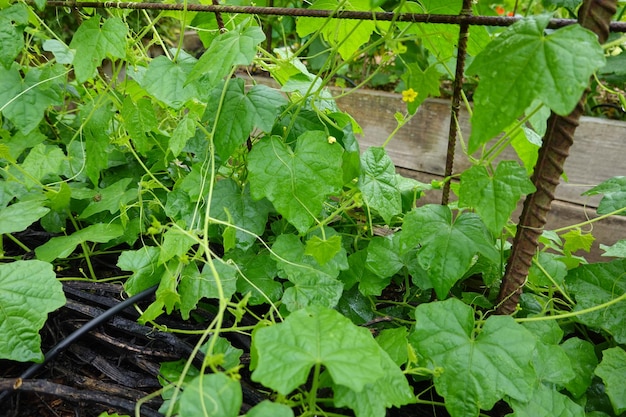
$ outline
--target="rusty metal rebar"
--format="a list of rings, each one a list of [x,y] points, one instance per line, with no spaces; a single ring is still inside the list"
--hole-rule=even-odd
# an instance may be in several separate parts
[[[555,192],[563,172],[564,163],[569,153],[569,149],[573,143],[573,137],[583,111],[587,92],[585,92],[572,112],[566,116],[551,114],[539,153],[532,180],[537,190],[526,198],[509,259],[499,292],[496,314],[511,314],[515,312],[534,256],[538,247],[538,240],[543,231]],[[579,23],[596,34],[600,43],[604,43],[608,37],[610,20],[616,11],[617,0],[585,0],[579,11]]]
[[[451,102],[451,116],[450,121],[444,178],[449,179],[453,172],[454,160],[458,127],[458,120],[464,75],[466,52],[470,24],[465,21],[460,24],[457,51],[457,57],[454,82],[453,83],[453,94]],[[460,16],[468,17],[472,15],[471,5],[473,0],[463,0]],[[447,205],[449,200],[450,186],[450,180],[444,182],[442,193],[442,205]]]

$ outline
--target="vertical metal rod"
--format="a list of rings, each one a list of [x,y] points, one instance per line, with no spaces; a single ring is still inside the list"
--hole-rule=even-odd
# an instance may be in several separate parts
[[[453,88],[453,95],[451,105],[451,113],[445,171],[444,178],[448,178],[452,176],[457,134],[457,127],[463,81],[466,51],[469,34],[469,24],[464,21],[460,24],[456,67]],[[445,181],[442,196],[442,205],[447,205],[449,200],[450,186],[450,181]],[[471,6],[472,0],[463,0],[461,15],[469,17],[472,13]]]

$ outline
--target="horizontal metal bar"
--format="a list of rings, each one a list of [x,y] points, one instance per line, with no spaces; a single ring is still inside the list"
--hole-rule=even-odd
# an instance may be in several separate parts
[[[491,26],[509,26],[522,18],[518,17],[498,16],[448,15],[384,12],[352,11],[341,10],[340,11],[311,9],[275,7],[243,6],[182,4],[171,4],[136,2],[96,2],[64,1],[52,0],[46,2],[46,6],[78,8],[109,8],[155,10],[183,10],[203,12],[211,12],[245,14],[272,15],[304,17],[348,19],[359,20],[370,20],[427,23],[456,24],[466,23],[470,25]],[[554,29],[578,23],[575,19],[551,19],[547,27]],[[626,32],[626,22],[612,22],[609,29],[613,32]]]

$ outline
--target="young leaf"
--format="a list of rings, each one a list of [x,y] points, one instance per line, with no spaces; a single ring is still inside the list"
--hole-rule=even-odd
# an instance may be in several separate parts
[[[434,205],[426,205],[410,211],[405,217],[400,240],[402,247],[406,250],[421,245],[416,252],[420,266],[425,270],[439,298],[446,299],[450,289],[464,274],[468,270],[475,255],[480,253],[496,265],[499,261],[499,255],[486,228],[479,217],[475,213],[463,212],[453,219],[451,210],[448,206]]]
[[[268,215],[272,208],[271,204],[265,199],[256,201],[251,199],[248,185],[241,189],[233,179],[225,179],[217,182],[214,187],[210,211],[211,216],[222,221],[230,221],[236,226],[249,232],[247,233],[238,229],[235,230],[235,246],[245,251],[257,240],[256,236],[262,235],[267,223]]]
[[[603,355],[602,360],[596,369],[595,374],[599,376],[603,381],[606,388],[606,392],[610,399],[616,415],[621,415],[626,409],[626,386],[624,383],[624,378],[626,375],[626,352],[620,347],[613,347],[603,351]]]
[[[478,416],[480,409],[491,409],[496,402],[506,396],[521,401],[528,401],[531,397],[534,387],[535,377],[531,362],[535,344],[535,338],[531,333],[508,316],[490,316],[480,330],[476,332],[473,309],[457,299],[450,299],[442,302],[433,302],[419,305],[415,312],[416,324],[410,340],[417,351],[433,369],[442,368],[434,377],[435,388],[445,399],[446,408],[453,417]]]
[[[515,413],[507,415],[511,417],[535,417],[539,416],[562,417],[585,417],[585,411],[583,407],[551,387],[541,384],[535,391],[531,399],[525,402],[513,399],[509,402]]]
[[[99,15],[95,15],[82,23],[76,31],[69,46],[71,49],[75,49],[74,64],[74,71],[78,82],[82,83],[95,76],[97,67],[101,64],[103,59],[108,56],[115,58],[124,58],[126,53],[126,36],[128,28],[125,22],[119,18],[113,17],[106,19],[101,28]]]
[[[151,61],[140,83],[150,94],[170,107],[177,110],[182,108],[189,100],[200,97],[198,86],[194,83],[188,82],[188,77],[196,62],[195,58],[185,54],[180,57],[178,61],[174,62],[165,56],[159,56]],[[167,83],[162,82],[166,79]]]
[[[367,384],[373,383],[386,375],[382,365],[383,356],[380,349],[367,329],[355,326],[351,321],[334,310],[319,306],[311,306],[292,313],[280,324],[258,329],[253,336],[253,345],[258,359],[256,368],[252,374],[252,379],[284,395],[288,394],[306,382],[311,367],[324,365],[335,384],[344,386],[356,392],[361,392]]]
[[[233,67],[237,65],[247,65],[251,64],[256,54],[256,47],[266,38],[261,28],[257,26],[252,26],[245,28],[242,26],[238,30],[234,30],[218,35],[211,43],[207,50],[205,51],[189,74],[188,83],[204,78],[207,82],[208,88],[212,88],[218,84],[220,80],[230,73]]]
[[[224,417],[237,417],[243,401],[241,385],[238,381],[229,377],[222,373],[206,375],[202,374],[197,376],[186,386],[180,398],[179,413],[180,417],[194,417],[201,416]]]
[[[597,210],[598,214],[607,214],[617,210],[623,209],[623,211],[619,214],[626,215],[626,177],[622,176],[618,176],[609,179],[582,194],[588,196],[600,194],[604,195],[600,202]]]
[[[341,167],[343,148],[338,144],[330,144],[325,133],[318,131],[313,131],[303,134],[298,138],[295,150],[291,150],[280,138],[274,136],[264,139],[255,145],[249,155],[248,164],[251,194],[254,199],[265,197],[272,202],[277,211],[281,214],[302,233],[306,232],[320,214],[326,197],[339,191],[343,184]]]
[[[575,252],[579,250],[583,250],[589,252],[594,241],[595,241],[595,237],[590,233],[583,233],[580,228],[576,228],[569,231],[561,236],[565,241],[563,249],[571,253]]]
[[[216,151],[222,161],[227,161],[236,148],[247,140],[254,127],[266,132],[270,131],[279,113],[280,107],[288,102],[279,91],[263,85],[255,85],[247,91],[243,79],[235,79],[228,82],[223,102],[220,102],[223,88],[215,88],[211,93],[206,112],[204,118],[209,120],[209,124],[217,123],[215,130],[214,140]],[[215,123],[216,114],[218,118]]]
[[[624,277],[626,269],[626,260],[616,260],[612,262],[582,265],[570,271],[565,280],[567,287],[575,296],[577,303],[573,310],[575,312],[598,306],[611,301],[618,297],[623,296],[626,291],[626,281]],[[617,343],[626,343],[626,328],[623,324],[626,319],[626,299],[602,309],[588,312],[577,317],[578,321],[593,328],[602,329],[613,335]]]
[[[494,174],[490,175],[484,166],[474,166],[462,173],[459,194],[459,206],[474,208],[490,231],[498,237],[501,233],[503,228],[507,223],[521,196],[534,192],[535,188],[524,169],[516,161],[501,161],[498,165]]]
[[[40,349],[41,340],[39,334],[49,312],[53,311],[65,304],[65,298],[61,283],[57,280],[51,264],[35,260],[28,261],[17,261],[5,264],[0,264],[0,316],[0,332],[3,336],[0,340],[0,358],[15,361],[28,362],[32,361],[41,362],[44,357]]]
[[[106,243],[124,234],[123,227],[118,224],[107,224],[97,223],[89,226],[75,232],[68,236],[53,237],[49,241],[35,249],[35,253],[38,259],[43,261],[50,262],[58,258],[66,258],[72,253],[79,244],[88,241],[100,243]]]
[[[324,265],[338,254],[342,248],[341,243],[341,235],[334,235],[324,240],[318,236],[313,236],[306,241],[304,253],[307,255],[312,256],[320,265]]]
[[[0,210],[0,235],[22,231],[48,213],[50,209],[44,206],[44,201],[31,200],[33,201],[28,201],[18,202]]]
[[[396,173],[394,164],[387,154],[384,148],[380,147],[369,147],[361,157],[362,170],[359,179],[358,186],[362,193],[365,203],[371,208],[377,211],[383,218],[387,224],[390,224],[393,216],[401,213],[402,207],[401,194],[398,188]]]
[[[468,149],[471,153],[500,132],[525,111],[535,99],[539,99],[556,113],[562,115],[568,114],[575,106],[588,84],[589,78],[595,70],[605,63],[604,53],[593,33],[577,25],[568,26],[546,34],[545,29],[551,16],[544,15],[526,18],[514,24],[493,40],[473,61],[466,71],[470,75],[479,75],[480,83],[474,95],[474,113],[472,117],[472,129]]]
[[[296,24],[296,31],[300,37],[305,37],[321,29],[322,36],[331,46],[336,47],[338,52],[344,60],[349,60],[354,53],[363,45],[369,41],[370,37],[376,28],[376,23],[372,21],[343,20],[333,19],[320,26],[320,19],[309,17],[300,17]],[[341,4],[341,10],[349,10],[353,11],[362,10],[371,10],[369,0],[352,0],[339,2],[336,0],[315,0],[310,7],[312,9],[325,10],[337,10]],[[383,11],[379,8],[375,8],[374,11]]]
[[[184,116],[180,121],[177,126],[172,133],[169,143],[169,148],[175,158],[181,153],[185,146],[187,142],[194,134],[196,130],[196,126],[194,120],[188,116]]]

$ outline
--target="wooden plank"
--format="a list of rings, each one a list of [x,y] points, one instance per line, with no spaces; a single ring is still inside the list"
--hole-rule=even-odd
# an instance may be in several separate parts
[[[557,189],[556,199],[589,206],[597,206],[599,198],[582,197],[581,193],[606,179],[619,175],[626,175],[626,155],[622,149],[626,144],[626,122],[583,117],[575,135],[574,144],[565,165],[565,171],[570,182],[562,182]],[[442,176],[444,171],[450,115],[448,101],[439,99],[429,99],[422,104],[414,118],[399,131],[386,148],[394,163],[399,167]],[[399,94],[367,90],[357,92],[337,99],[340,108],[353,116],[363,128],[363,134],[359,139],[362,149],[372,146],[381,146],[396,126],[394,112],[405,112],[405,106]],[[471,165],[464,154],[459,140],[457,144],[455,163],[455,172],[461,172]],[[467,140],[470,130],[469,115],[463,108],[459,120],[463,139]],[[501,155],[500,159],[517,159],[513,150],[509,149]]]

